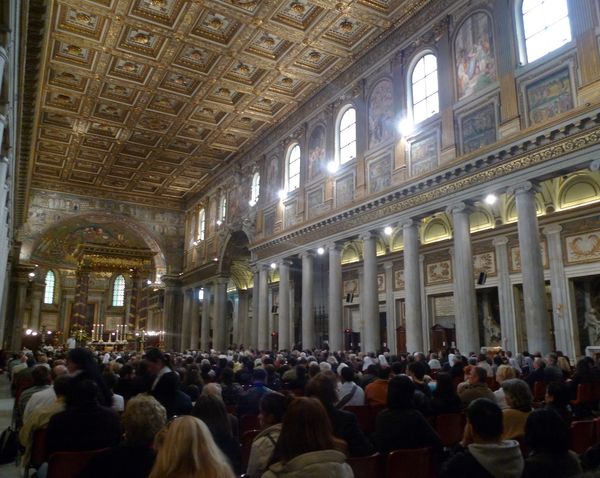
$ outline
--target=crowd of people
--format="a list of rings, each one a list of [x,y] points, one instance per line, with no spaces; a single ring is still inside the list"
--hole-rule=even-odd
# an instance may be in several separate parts
[[[598,471],[600,464],[600,444],[590,447],[581,457],[570,451],[570,422],[595,417],[597,404],[574,402],[579,384],[600,382],[600,369],[591,357],[581,358],[573,368],[568,358],[559,352],[545,356],[502,352],[464,356],[456,350],[398,355],[341,353],[324,350],[282,352],[228,351],[223,353],[190,351],[168,354],[152,347],[143,353],[97,352],[83,347],[49,355],[29,352],[4,359],[4,370],[9,374],[15,399],[14,416],[22,448],[21,464],[29,465],[36,430],[45,429],[45,457],[59,451],[105,450],[94,455],[80,477],[166,478],[175,477],[292,477],[353,477],[352,468],[346,459],[401,449],[430,448],[440,478],[535,478],[583,476],[584,471]],[[431,417],[462,412],[467,416],[462,439],[453,447],[444,446]],[[253,419],[257,429],[247,459],[243,459],[240,444],[245,423]],[[363,405],[376,412],[372,429],[366,434],[354,411]],[[39,478],[46,477],[48,463],[42,463],[35,472]],[[541,384],[546,394],[539,402],[534,397]]]

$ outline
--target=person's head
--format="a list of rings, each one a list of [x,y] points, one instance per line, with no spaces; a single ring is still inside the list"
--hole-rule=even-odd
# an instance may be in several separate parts
[[[564,383],[555,381],[549,383],[546,389],[545,398],[545,404],[551,404],[557,408],[565,408],[569,405],[570,401],[570,394],[568,386]]]
[[[85,348],[80,347],[69,350],[67,357],[67,368],[69,373],[73,373],[78,370],[81,370],[87,373],[96,373],[98,370],[98,364],[91,351]]]
[[[534,369],[541,369],[545,368],[546,364],[542,358],[540,357],[536,357],[533,363]]]
[[[252,373],[253,379],[254,382],[265,383],[266,383],[267,377],[267,372],[262,368],[255,368]]]
[[[52,368],[51,373],[51,379],[54,381],[58,377],[64,375],[68,373],[67,367],[64,365],[56,365]]]
[[[299,397],[292,401],[285,412],[282,422],[282,429],[270,462],[282,461],[286,462],[302,454],[310,452],[331,449],[341,449],[340,441],[334,438],[331,423],[321,402],[315,398],[309,397]]]
[[[442,397],[447,397],[456,394],[454,387],[453,380],[451,374],[446,372],[439,372],[436,377],[436,387],[434,392],[433,392],[435,396]]]
[[[197,400],[192,411],[193,415],[203,421],[208,427],[214,437],[223,437],[232,436],[230,424],[225,404],[220,397],[213,395],[200,395]]]
[[[342,382],[350,382],[354,380],[355,374],[355,373],[352,367],[346,366],[348,367],[342,367],[341,370],[340,374],[342,379]]]
[[[306,387],[305,392],[306,396],[310,397],[314,397],[320,400],[325,407],[331,407],[337,400],[337,381],[335,375],[331,372],[323,372],[318,374],[309,381]]]
[[[166,410],[155,398],[149,395],[139,394],[128,401],[123,417],[123,424],[125,432],[125,440],[129,446],[151,446],[156,435],[164,426],[166,422]]]
[[[53,383],[53,387],[55,394],[58,398],[65,399],[67,394],[69,390],[70,377],[64,374],[55,379]]]
[[[170,365],[168,357],[161,351],[157,348],[150,348],[146,350],[144,357],[147,365],[147,370],[150,375],[155,376],[166,366],[169,367]]]
[[[508,365],[500,365],[496,372],[496,380],[500,385],[504,381],[510,379],[516,378],[516,370],[512,367]]]
[[[389,380],[389,379],[391,372],[391,368],[388,366],[384,367],[380,367],[378,373],[378,378],[382,380]]]
[[[557,365],[563,372],[570,373],[571,371],[571,366],[568,359],[567,358],[563,356],[559,356],[557,359]]]
[[[70,379],[67,385],[68,387],[66,397],[66,408],[81,408],[83,409],[95,406],[98,402],[99,388],[95,381],[89,379],[81,380],[76,380]]]
[[[211,395],[216,397],[220,399],[222,399],[222,386],[217,383],[212,382],[203,386],[202,391],[202,395]]]
[[[471,402],[466,410],[466,414],[469,426],[471,427],[475,443],[490,442],[495,442],[500,441],[503,431],[503,415],[501,410],[497,404],[489,399],[480,398]]]
[[[414,404],[413,400],[415,391],[415,385],[409,377],[404,375],[398,375],[389,380],[387,397],[388,407],[391,409],[405,409],[412,408]]]
[[[156,436],[155,443],[157,450],[157,458],[148,478],[178,478],[184,476],[190,478],[234,478],[235,476],[228,461],[214,441],[208,428],[200,419],[190,416],[182,416],[174,419]]]
[[[546,357],[546,363],[549,365],[556,365],[558,357],[557,356],[555,353],[549,353]]]
[[[528,446],[535,452],[548,452],[554,454],[561,454],[565,453],[569,450],[570,442],[570,435],[568,426],[556,411],[551,409],[539,409],[534,411],[528,416],[525,427],[525,440]]]
[[[424,362],[420,361],[416,361],[409,364],[408,369],[410,375],[419,381],[422,381],[425,375],[427,370]]]
[[[221,374],[221,382],[226,385],[230,385],[233,383],[234,379],[234,371],[230,367],[226,367],[222,369]]]
[[[288,404],[288,398],[283,394],[276,392],[264,394],[259,403],[259,419],[263,429],[281,422],[282,420]]]
[[[47,366],[42,365],[38,365],[33,368],[31,374],[34,386],[44,386],[50,384],[50,371]]]
[[[481,367],[472,367],[469,373],[468,378],[468,382],[471,384],[486,383],[487,373],[485,369]]]
[[[520,379],[511,379],[503,381],[501,386],[505,393],[506,401],[510,408],[511,408],[525,412],[531,411],[533,399],[529,385],[524,381]]]

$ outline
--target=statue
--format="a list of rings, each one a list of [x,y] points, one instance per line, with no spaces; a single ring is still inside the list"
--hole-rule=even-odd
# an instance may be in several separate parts
[[[484,320],[484,325],[485,333],[488,345],[500,345],[502,338],[500,327],[497,324],[492,317],[493,316],[488,315]]]
[[[585,318],[584,327],[588,332],[589,341],[590,345],[600,345],[600,321],[598,318],[596,310],[594,308],[590,308],[589,310],[585,312],[584,317]]]

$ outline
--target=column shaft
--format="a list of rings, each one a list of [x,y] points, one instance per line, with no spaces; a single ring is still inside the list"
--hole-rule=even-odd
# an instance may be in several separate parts
[[[258,314],[258,338],[257,345],[259,350],[264,351],[270,349],[269,338],[268,294],[268,266],[261,266],[259,273],[259,285]]]
[[[214,348],[218,351],[223,352],[228,344],[229,341],[227,335],[228,330],[226,320],[226,305],[227,295],[226,291],[227,285],[227,279],[223,278],[219,278],[216,282],[215,291],[215,300],[214,304],[215,308],[214,318],[215,322],[213,334],[214,334]]]
[[[419,253],[418,223],[412,221],[408,221],[403,226],[404,264],[405,298],[406,347],[407,351],[413,353],[417,351],[423,351],[423,343],[421,297],[421,279]]]
[[[328,330],[329,343],[330,351],[334,352],[343,350],[343,332],[342,309],[342,302],[343,298],[342,283],[341,250],[340,246],[334,244],[329,247],[329,268],[328,301],[329,305]]]
[[[180,339],[180,350],[186,350],[189,345],[189,340],[191,332],[191,304],[193,288],[192,290],[184,290],[183,301],[182,326],[182,333]]]
[[[397,353],[396,334],[396,313],[393,282],[393,264],[391,261],[384,264],[385,278],[385,283],[386,287],[385,291],[386,303],[386,324],[387,328],[386,332],[387,336],[387,346],[391,353],[393,354]]]
[[[546,313],[545,285],[541,252],[539,230],[535,204],[535,187],[532,183],[528,182],[514,188],[514,193],[516,197],[516,206],[518,218],[518,229],[523,287],[527,337],[529,351],[534,352],[549,353],[553,348]]]
[[[190,315],[191,327],[190,326],[189,348],[192,350],[198,350],[199,330],[200,326],[199,311],[199,288],[195,287],[192,290],[192,295]]]
[[[362,316],[364,325],[364,337],[360,337],[362,345],[361,350],[366,353],[379,351],[380,345],[380,332],[377,275],[376,239],[373,234],[369,233],[362,236],[363,244],[363,290],[360,292],[361,296],[361,307],[363,310]]]
[[[519,352],[516,331],[516,323],[514,307],[514,297],[512,285],[510,281],[508,250],[508,239],[502,236],[494,239],[493,243],[495,247],[498,276],[498,290],[500,313],[500,322],[502,338],[502,345],[506,350],[510,350],[514,353]]]
[[[212,291],[210,286],[207,283],[204,288],[204,295],[202,307],[202,317],[201,321],[200,342],[200,349],[206,352],[210,350],[210,334],[211,326],[210,322],[211,312],[211,293]]]
[[[249,303],[247,290],[238,290],[238,318],[239,322],[238,329],[238,336],[237,343],[238,347],[241,345],[248,347],[250,343],[248,337],[249,328],[248,311]]]
[[[478,352],[480,347],[479,329],[477,321],[477,314],[472,251],[470,232],[470,208],[464,203],[460,203],[448,209],[452,213],[454,238],[453,236],[454,253],[453,274],[456,331],[457,345],[460,351],[464,354],[472,352]]]
[[[247,345],[250,347],[257,348],[258,346],[258,325],[259,303],[259,274],[258,269],[255,268],[253,276],[252,304],[252,316],[251,321],[249,324],[249,334],[248,332],[249,341]]]
[[[290,311],[290,296],[289,292],[290,288],[290,267],[287,261],[284,260],[279,263],[279,273],[280,277],[279,288],[278,329],[279,339],[278,343],[280,350],[290,350],[291,346],[289,333]]]
[[[314,310],[314,287],[314,256],[309,252],[302,254],[302,348],[305,350],[314,348]]]

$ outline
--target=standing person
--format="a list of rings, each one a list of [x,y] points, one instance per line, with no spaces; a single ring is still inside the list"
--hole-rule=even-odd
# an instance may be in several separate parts
[[[155,440],[155,447],[157,451],[157,458],[148,478],[236,478],[227,460],[214,441],[206,425],[200,419],[190,416],[184,416],[173,419],[157,436]]]
[[[524,462],[518,442],[514,440],[502,440],[503,424],[502,411],[493,400],[481,398],[470,403],[466,410],[467,422],[461,444],[462,448],[441,466],[440,478],[521,478],[524,467]]]
[[[353,478],[352,468],[346,463],[346,457],[343,451],[345,447],[344,442],[333,436],[332,429],[325,410],[319,400],[312,398],[301,397],[295,399],[289,406],[283,418],[282,429],[268,469],[261,478],[309,478],[330,476],[337,478]]]
[[[108,407],[112,407],[112,394],[106,385],[102,377],[97,361],[90,350],[80,347],[69,350],[66,364],[69,376],[70,376],[74,385],[85,380],[91,380],[96,384],[98,392],[98,401],[101,406]]]
[[[166,408],[168,417],[189,414],[192,408],[192,403],[190,397],[180,390],[180,383],[179,376],[172,369],[170,362],[169,357],[156,348],[146,350],[145,359],[147,366],[147,371],[151,377],[154,377],[150,387],[150,393]]]

